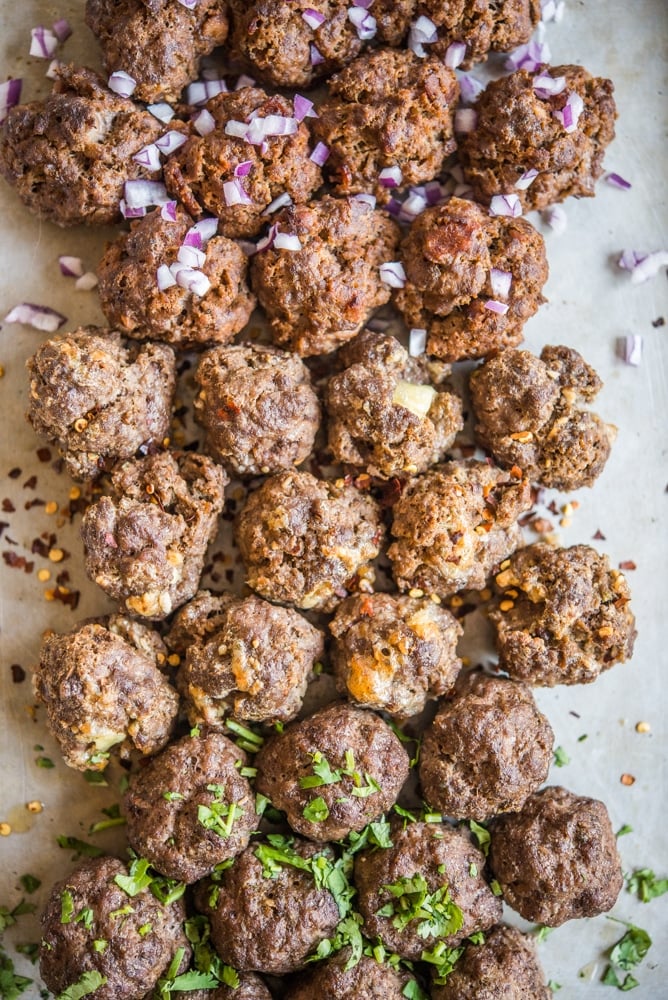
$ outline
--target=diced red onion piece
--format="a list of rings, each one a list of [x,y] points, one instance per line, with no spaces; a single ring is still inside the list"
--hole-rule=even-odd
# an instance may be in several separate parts
[[[177,284],[181,287],[201,297],[205,295],[209,290],[211,286],[209,278],[201,271],[187,267],[182,267],[175,275]]]
[[[207,109],[202,109],[192,120],[193,126],[200,136],[205,136],[211,134],[215,129],[216,125],[215,120],[211,114]]]
[[[187,137],[181,132],[175,130],[171,130],[156,140],[155,144],[162,154],[167,156],[173,153],[187,142]]]
[[[366,323],[366,327],[370,330],[376,332],[384,332],[389,328],[390,324],[389,320],[377,317],[373,317]]]
[[[403,288],[406,283],[406,274],[402,263],[398,261],[394,262],[389,262],[381,264],[379,268],[380,279],[386,284],[393,288]]]
[[[423,46],[437,41],[438,35],[436,25],[426,15],[422,15],[410,26],[408,46],[418,57],[425,58],[427,53]]]
[[[177,254],[177,261],[184,266],[197,269],[202,267],[206,260],[206,254],[201,250],[191,245],[182,244],[179,248]]]
[[[618,266],[623,269],[631,271],[649,255],[643,252],[626,249],[622,253],[618,261]]]
[[[124,199],[121,199],[119,203],[119,210],[124,219],[132,219],[146,216],[147,212],[146,207],[129,207]]]
[[[160,291],[164,291],[168,288],[176,285],[176,280],[170,269],[167,265],[163,264],[158,267],[157,272],[157,284]]]
[[[243,184],[240,178],[235,177],[234,179],[223,183],[223,191],[225,202],[228,207],[232,207],[238,205],[253,205],[252,200],[244,189]]]
[[[399,216],[400,220],[411,222],[426,209],[428,203],[426,198],[411,188],[411,193],[401,206]]]
[[[183,6],[189,10],[194,10],[197,6],[200,0],[176,0]]]
[[[485,88],[483,83],[475,77],[468,73],[459,73],[458,77],[461,99],[466,104],[476,103],[475,102],[480,94]]]
[[[627,364],[635,367],[640,366],[642,360],[643,340],[642,335],[634,335],[632,334],[618,339],[617,344],[617,352],[619,357]]]
[[[266,115],[253,118],[247,126],[247,141],[253,144],[259,145],[266,139],[270,137],[291,135],[298,132],[299,124],[295,118],[281,115]]]
[[[240,163],[235,167],[234,172],[234,176],[238,178],[243,177],[248,175],[253,165],[253,161],[249,160],[245,160]]]
[[[504,300],[508,298],[512,282],[512,273],[498,268],[492,268],[490,271],[490,281],[493,295],[498,299]]]
[[[566,87],[567,82],[564,76],[553,78],[547,73],[542,73],[533,78],[533,88],[536,95],[542,99],[548,99],[563,92]]]
[[[541,0],[541,21],[544,23],[553,22],[557,23],[562,21],[565,9],[565,5],[564,0]]]
[[[444,193],[440,183],[436,180],[428,182],[425,186],[425,194],[429,207],[440,203],[444,197]]]
[[[203,218],[192,226],[188,231],[183,241],[188,245],[196,245],[193,243],[188,243],[189,237],[196,235],[200,239],[199,248],[207,243],[217,233],[219,221],[217,217],[213,216]]]
[[[201,81],[210,81],[219,79],[219,70],[216,64],[209,58],[205,58],[202,62],[200,77]]]
[[[446,67],[454,70],[463,63],[466,53],[466,44],[462,42],[453,42],[448,47],[446,51],[444,60]]]
[[[60,44],[64,43],[72,34],[72,29],[67,19],[62,18],[55,21],[52,26],[54,34],[55,34]]]
[[[265,236],[259,241],[255,247],[255,252],[261,252],[272,247],[277,233],[278,233],[278,224],[273,224],[270,228]]]
[[[348,18],[355,28],[359,39],[364,41],[369,40],[375,37],[377,30],[377,23],[375,18],[364,8],[360,6],[355,6],[348,9]]]
[[[324,58],[318,49],[315,45],[311,43],[310,46],[310,61],[312,66],[316,66],[325,62]]]
[[[354,8],[355,7],[363,8],[367,10],[372,6],[374,0],[352,0]]]
[[[317,30],[320,25],[326,20],[325,16],[320,12],[311,8],[306,8],[301,15],[303,19],[312,30]]]
[[[484,302],[484,307],[495,314],[504,315],[508,312],[509,307],[507,304],[491,299]]]
[[[658,251],[647,255],[631,270],[631,280],[632,284],[639,284],[644,282],[657,275],[661,268],[668,266],[668,251]]]
[[[54,332],[66,322],[66,317],[52,309],[44,306],[24,302],[17,305],[4,317],[3,323],[14,323],[31,326],[36,329],[46,332]]]
[[[411,357],[418,357],[424,354],[426,349],[427,333],[427,329],[414,328],[409,331],[409,341],[408,352]]]
[[[398,217],[400,213],[402,207],[402,203],[398,199],[391,197],[384,207],[388,212],[388,213],[394,217]]]
[[[160,213],[163,220],[172,222],[176,222],[176,216],[177,202],[173,200],[164,204],[161,208]]]
[[[273,214],[280,209],[292,204],[292,199],[288,192],[284,192],[276,198],[265,208],[261,214],[265,216]]]
[[[217,79],[204,79],[192,82],[188,86],[186,90],[186,99],[189,104],[194,105],[204,104],[209,99],[221,93],[229,92],[225,80],[219,78]]]
[[[566,230],[568,222],[566,213],[562,206],[558,205],[554,205],[546,209],[543,216],[548,225],[552,228],[556,235],[562,235]]]
[[[525,190],[529,188],[538,175],[539,171],[533,167],[523,172],[523,173],[514,186],[519,190]]]
[[[571,92],[568,96],[566,103],[562,109],[553,111],[553,116],[560,122],[567,133],[571,133],[575,131],[577,127],[578,121],[584,109],[584,102],[580,95],[576,92]]]
[[[376,208],[376,201],[377,201],[375,196],[367,193],[360,193],[352,196],[352,200],[358,201],[369,206],[372,210]]]
[[[315,111],[313,102],[299,94],[295,94],[293,103],[294,111],[294,118],[299,122],[303,121],[303,119],[307,117],[315,118],[319,117]]]
[[[297,235],[288,233],[276,232],[273,243],[274,249],[282,249],[292,251],[298,251],[302,249],[302,244]]]
[[[63,255],[65,256],[59,256],[58,261],[61,273],[63,275],[67,277],[80,277],[83,273],[83,263],[80,257],[69,256]]]
[[[460,108],[455,112],[454,121],[454,128],[456,132],[463,134],[472,132],[476,129],[478,117],[476,110],[472,108]]]
[[[45,75],[48,79],[57,79],[61,66],[64,65],[60,60],[55,59],[51,61]]]
[[[98,285],[98,276],[93,272],[87,272],[76,279],[74,288],[78,291],[90,291]]]
[[[125,97],[130,97],[133,93],[136,87],[136,80],[124,71],[115,71],[110,76],[107,83],[109,89],[120,96]]]
[[[313,162],[322,167],[326,162],[330,155],[330,150],[324,143],[318,142],[315,147],[309,158]]]
[[[246,74],[241,74],[237,79],[234,90],[238,91],[245,88],[255,86],[256,80],[252,77]]]
[[[132,159],[140,165],[144,167],[151,172],[155,172],[161,170],[161,166],[160,153],[156,144],[150,144],[141,148],[137,153],[133,155]]]
[[[161,182],[140,179],[126,181],[124,187],[125,202],[128,209],[143,208],[151,206],[161,206],[171,201],[165,187]]]
[[[610,173],[606,175],[606,181],[611,185],[622,190],[628,190],[632,187],[631,183],[616,173]]]
[[[248,123],[241,122],[234,120],[229,120],[225,125],[224,131],[226,135],[246,140],[248,135]]]
[[[378,179],[381,185],[388,188],[391,188],[400,186],[403,178],[402,169],[397,165],[384,168],[379,172]]]
[[[159,102],[154,104],[150,104],[145,107],[147,111],[160,121],[166,124],[170,122],[175,117],[175,111],[167,102]]]
[[[201,251],[203,246],[203,241],[200,233],[192,227],[185,235],[182,246],[193,248]]]
[[[59,39],[51,30],[40,26],[31,29],[31,41],[29,53],[32,56],[51,59],[59,44]]]
[[[505,60],[505,68],[511,72],[521,69],[525,69],[530,72],[536,71],[544,64],[548,64],[551,58],[551,54],[547,42],[532,40],[526,45],[520,46]]]
[[[522,213],[522,208],[519,196],[511,192],[510,194],[496,195],[491,198],[489,213],[491,217],[498,216],[519,217]]]

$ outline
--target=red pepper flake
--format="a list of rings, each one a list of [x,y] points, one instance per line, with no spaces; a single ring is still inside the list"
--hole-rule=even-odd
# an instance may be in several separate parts
[[[70,582],[70,574],[66,569],[57,574],[56,581],[57,584],[63,586]]]
[[[394,477],[381,487],[378,498],[379,505],[383,508],[388,508],[393,507],[400,498],[403,488],[403,484],[401,480],[396,477]]]
[[[58,586],[52,593],[54,599],[62,603],[74,611],[78,605],[80,597],[80,591],[71,591],[66,588]]]
[[[558,516],[560,512],[555,500],[552,500],[547,506],[548,511],[554,515]]]
[[[11,479],[15,479],[19,478],[22,472],[22,469],[18,467],[14,467],[9,471],[8,476]]]
[[[49,462],[52,458],[52,454],[49,448],[45,447],[40,447],[36,452],[38,458],[40,462],[45,463]]]
[[[599,530],[601,529],[597,529],[596,533],[593,535],[593,539],[596,540],[606,540],[606,536]]]
[[[626,560],[619,563],[619,569],[626,571],[633,571],[637,569],[636,563],[632,560]]]
[[[11,551],[4,551],[2,555],[4,562],[11,568],[23,569],[28,574],[32,572],[34,568],[34,562],[26,560],[24,556],[21,556]]]
[[[36,507],[41,507],[45,506],[45,501],[41,498],[37,497],[33,499],[24,503],[24,510],[30,510]]]
[[[32,475],[23,485],[23,489],[34,489],[37,484],[37,479],[36,475]]]
[[[0,521],[0,536],[1,538],[5,530],[6,529],[10,526],[9,523],[10,522]]]
[[[373,617],[374,615],[373,605],[369,597],[363,597],[360,603],[360,614],[370,617]]]
[[[39,538],[35,538],[31,545],[31,553],[47,559],[50,546]]]
[[[26,673],[24,669],[20,665],[16,664],[12,664],[10,668],[12,676],[12,681],[17,684],[23,682],[26,677]]]
[[[16,508],[12,502],[9,498],[4,498],[2,502],[2,508],[3,512],[11,513],[15,512]]]

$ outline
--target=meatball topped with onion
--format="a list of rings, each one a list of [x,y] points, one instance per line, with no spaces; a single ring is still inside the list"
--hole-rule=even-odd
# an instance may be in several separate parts
[[[429,20],[432,27],[425,23],[418,37],[413,29],[416,42],[425,35],[431,40],[422,44],[429,54],[442,58],[449,54],[460,69],[468,69],[487,58],[490,52],[508,52],[528,42],[541,17],[541,0],[477,0],[474,5],[461,0],[418,0],[416,13]]]

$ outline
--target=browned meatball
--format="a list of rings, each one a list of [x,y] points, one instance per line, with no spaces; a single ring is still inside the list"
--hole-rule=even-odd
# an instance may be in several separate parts
[[[521,544],[521,532],[516,522],[519,515],[531,507],[530,485],[517,470],[507,473],[485,462],[469,461],[448,463],[419,477],[411,479],[393,508],[392,534],[396,539],[387,551],[393,565],[393,574],[400,591],[408,590],[412,596],[435,593],[443,598],[463,588],[482,589],[492,569]]]
[[[140,460],[126,462],[115,469],[111,477],[111,495],[104,495],[85,512],[80,533],[84,544],[86,573],[111,597],[122,602],[126,610],[142,618],[161,620],[196,593],[202,572],[206,548],[216,535],[218,519],[224,505],[224,488],[228,480],[223,470],[206,456],[185,452],[165,451]]]
[[[294,610],[275,606],[255,596],[240,600],[226,594],[220,598],[214,626],[188,647],[185,661],[179,673],[179,684],[190,723],[217,728],[224,727],[224,720],[230,715],[239,720],[255,722],[287,721],[295,717],[301,708],[314,663],[323,656],[324,642],[322,633]],[[202,626],[195,625],[195,632],[202,632]]]
[[[267,600],[294,605],[299,608],[332,611],[348,591],[356,587],[361,576],[369,584],[375,575],[368,563],[378,555],[384,531],[378,506],[373,499],[341,481],[320,480],[307,472],[286,472],[272,476],[250,495],[238,519],[236,537],[246,570],[246,583]]]
[[[548,787],[530,796],[520,812],[506,814],[493,821],[489,864],[502,887],[506,902],[526,919],[557,927],[569,919],[595,916],[612,908],[623,885],[621,864],[608,812],[603,802],[573,794],[562,787]]]
[[[532,938],[513,927],[498,925],[485,934],[485,941],[479,944],[468,943],[464,952],[444,985],[433,984],[431,994],[432,1000],[551,1000],[552,991],[544,982],[544,976]]]
[[[259,826],[259,817],[255,811],[255,798],[249,782],[238,770],[246,761],[246,754],[220,733],[209,733],[199,737],[186,736],[157,756],[134,777],[124,797],[123,810],[127,820],[127,834],[130,845],[162,875],[191,884],[211,873],[216,865],[236,856],[247,847],[251,835]]]
[[[459,90],[455,74],[436,58],[422,60],[409,50],[382,49],[360,57],[329,82],[329,97],[319,109],[319,118],[314,121],[314,133],[329,149],[325,172],[340,194],[371,192],[386,201],[391,190],[378,179],[382,169],[396,167],[402,172],[398,187],[429,181],[441,172],[444,160],[456,148],[453,133],[453,108],[457,101]]]
[[[390,288],[380,279],[379,268],[381,264],[395,260],[399,231],[395,223],[367,203],[354,198],[337,199],[327,195],[318,201],[285,209],[275,219],[280,231],[298,236],[301,246],[299,250],[268,248],[252,257],[251,272],[253,288],[270,321],[270,332],[275,342],[305,356],[328,353],[353,338],[377,308],[390,300]]]
[[[467,183],[472,186],[477,200],[488,205],[492,197],[501,194],[516,194],[523,210],[540,209],[571,196],[593,197],[595,182],[602,173],[604,150],[613,139],[616,114],[612,82],[608,79],[593,77],[580,66],[565,65],[556,67],[543,67],[534,73],[523,69],[490,83],[476,103],[477,127],[460,140],[459,156]],[[564,89],[553,97],[539,97],[534,88],[540,88],[540,77],[546,75],[565,81]],[[528,188],[517,189],[516,183],[528,170],[537,170],[538,174]],[[562,123],[565,105],[574,122],[567,131]]]
[[[376,593],[348,598],[340,604],[329,627],[334,639],[331,654],[338,690],[361,706],[404,718],[422,711],[428,699],[438,697],[450,691],[461,668],[461,661],[456,654],[456,644],[463,631],[452,614],[430,600]]]
[[[168,346],[159,344],[131,345],[122,340],[119,332],[93,327],[83,327],[63,336],[43,342],[27,363],[30,382],[28,419],[37,433],[58,449],[68,472],[74,479],[91,479],[116,461],[130,458],[140,449],[162,441],[169,431],[172,401],[176,381],[174,352]]]
[[[229,30],[225,0],[200,0],[191,7],[167,0],[86,0],[86,23],[100,42],[105,69],[109,72],[123,70],[138,82],[133,95],[138,100],[149,102],[159,99],[175,101],[186,84],[197,76],[199,58],[225,42]]]
[[[307,368],[298,356],[263,345],[244,344],[238,346],[213,349],[202,356],[196,374],[199,392],[195,399],[195,418],[206,430],[206,447],[209,453],[237,476],[275,473],[301,464],[311,452],[320,421],[320,406]]]
[[[537,707],[530,689],[526,685],[509,680],[475,674],[463,684],[461,690],[450,699],[442,703],[433,722],[425,731],[419,766],[420,779],[424,796],[431,806],[449,816],[482,822],[497,814],[520,809],[525,801],[547,778],[552,756],[554,736],[549,722]]]
[[[164,907],[146,886],[130,897],[116,880],[128,879],[127,866],[115,858],[102,857],[87,861],[63,880],[54,884],[41,919],[40,973],[49,990],[56,995],[77,983],[85,973],[97,972],[105,980],[95,991],[95,1000],[142,1000],[166,971],[177,951],[183,947],[187,957],[190,950],[182,928],[186,912],[182,898]],[[181,972],[188,965],[184,960],[180,967]]]
[[[537,543],[516,552],[495,579],[497,594],[489,614],[496,631],[495,639],[501,667],[513,677],[533,685],[550,687],[559,684],[589,683],[615,664],[631,657],[636,634],[634,617],[629,607],[630,591],[623,573],[610,567],[608,557],[585,545],[554,549],[544,543]]]
[[[387,723],[373,713],[344,704],[334,704],[321,709],[305,720],[294,723],[267,743],[254,759],[257,769],[256,788],[271,800],[274,806],[286,812],[288,824],[297,832],[315,841],[341,840],[352,831],[359,831],[394,804],[409,773],[409,755]]]
[[[598,394],[603,384],[596,373],[574,349],[562,347],[544,347],[539,358],[527,351],[507,350],[489,359],[470,376],[470,390],[476,419],[475,432],[478,442],[492,453],[495,460],[502,466],[519,465],[530,479],[550,488],[569,490],[592,485],[603,470],[616,434],[616,428],[603,422],[598,416],[581,408]]]
[[[165,641],[169,649],[182,656],[193,643],[204,644],[213,633],[223,625],[226,613],[233,595],[222,593],[217,593],[206,590],[199,590],[193,599],[179,609],[172,619],[169,631],[165,636]]]
[[[485,60],[491,52],[508,52],[520,45],[528,42],[541,17],[541,0],[476,0],[475,4],[462,0],[418,0],[416,13],[429,18],[435,26],[438,34],[437,41],[427,47],[428,53],[442,58],[452,43],[464,43],[467,49],[460,65],[463,69],[471,68],[474,64]]]
[[[332,860],[331,849],[295,839],[288,851],[295,859],[296,865],[272,861],[266,866],[261,859],[264,848],[271,850],[264,842],[257,842],[237,857],[233,866],[223,872],[216,884],[201,883],[196,899],[198,906],[209,913],[211,922],[211,938],[221,959],[240,970],[253,970],[280,976],[301,969],[322,940],[332,937],[339,919],[339,910],[333,895],[324,887],[318,888],[310,868],[301,864],[316,857]]]
[[[363,931],[370,940],[380,936],[388,949],[408,959],[419,960],[424,950],[443,940],[450,948],[471,934],[492,926],[501,916],[501,901],[495,897],[484,878],[485,857],[464,831],[443,824],[411,822],[404,828],[394,826],[391,848],[361,852],[355,860],[354,879],[358,892],[359,909],[364,918]],[[424,918],[421,904],[428,898],[432,917]]]
[[[416,982],[407,971],[394,969],[389,964],[381,964],[373,958],[364,955],[349,969],[345,968],[352,958],[350,947],[346,947],[325,961],[317,963],[311,971],[301,976],[285,993],[284,1000],[313,1000],[318,997],[328,1000],[406,1000],[408,984]]]
[[[181,1000],[272,1000],[272,995],[259,976],[251,972],[242,972],[237,974],[239,983],[236,987],[221,985],[213,989],[191,990],[185,992],[173,991],[172,996]]]
[[[130,232],[122,234],[107,247],[98,267],[99,291],[102,309],[110,325],[136,339],[158,339],[184,349],[228,342],[247,324],[256,301],[246,285],[247,257],[238,245],[225,237],[214,236],[202,247],[207,257],[200,269],[212,285],[203,296],[176,284],[161,290],[157,280],[158,267],[173,265],[193,220],[178,206],[175,221],[162,217],[159,209],[132,223]]]
[[[394,337],[365,330],[339,352],[346,369],[329,380],[326,397],[330,449],[338,462],[362,468],[372,475],[385,479],[423,472],[432,464],[441,460],[463,426],[461,400],[453,392],[437,391],[431,383],[429,369],[425,363],[411,357]]]
[[[287,193],[295,203],[305,202],[322,183],[320,168],[310,158],[310,133],[305,123],[295,121],[291,100],[279,95],[271,96],[261,89],[247,87],[231,93],[220,93],[205,105],[215,122],[215,129],[204,137],[192,131],[189,140],[171,155],[164,167],[165,182],[171,193],[182,202],[189,213],[196,217],[207,211],[219,217],[220,232],[228,237],[249,237],[257,234],[265,223],[264,211],[276,197]],[[290,120],[294,131],[283,135],[271,135],[254,143],[234,134],[232,123],[251,123],[251,115],[258,131],[269,126],[262,121],[275,115]],[[236,178],[236,191],[226,195],[225,183],[235,183],[235,168],[247,163],[251,165],[247,174]]]
[[[452,198],[448,203],[426,209],[416,220],[400,246],[407,280],[404,287],[396,292],[396,303],[409,326],[428,330],[427,352],[449,362],[483,357],[504,347],[515,345],[522,340],[524,324],[545,300],[540,292],[549,274],[543,238],[526,220],[490,216],[473,202]]]
[[[167,743],[177,717],[179,704],[178,696],[157,665],[165,662],[165,648],[158,635],[148,628],[115,615],[101,621],[81,624],[67,634],[48,633],[42,644],[39,664],[34,673],[33,684],[36,697],[46,706],[48,728],[56,740],[68,766],[83,770],[103,770],[107,765],[111,749],[116,747],[125,759],[134,749],[145,755],[154,754]]]
[[[90,69],[62,65],[58,68],[52,94],[45,100],[17,106],[10,110],[0,142],[0,172],[16,190],[19,197],[31,211],[62,226],[111,223],[121,220],[119,205],[126,180],[156,177],[132,158],[144,145],[152,143],[161,133],[161,125],[152,115],[136,106],[132,101],[108,90],[99,76]]]

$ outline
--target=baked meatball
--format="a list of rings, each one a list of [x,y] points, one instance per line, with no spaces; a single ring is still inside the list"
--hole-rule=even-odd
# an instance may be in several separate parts
[[[186,952],[179,971],[184,971],[190,950],[181,925],[185,917],[184,901],[180,899],[165,906],[145,887],[130,896],[115,880],[129,877],[128,869],[124,863],[110,856],[88,860],[63,880],[54,885],[41,918],[40,973],[49,990],[56,995],[76,984],[85,973],[98,972],[105,981],[94,991],[96,1000],[142,1000],[166,971],[180,947]]]
[[[552,687],[558,684],[590,683],[610,667],[631,657],[636,634],[634,617],[629,606],[630,591],[623,573],[610,567],[608,557],[585,545],[554,549],[544,543],[535,543],[515,553],[495,578],[496,596],[491,607],[490,617],[496,632],[495,639],[500,665],[512,677],[532,685]]]
[[[329,380],[326,396],[329,444],[336,461],[362,469],[379,478],[390,478],[423,472],[432,464],[441,460],[463,426],[461,399],[453,392],[436,390],[430,381],[430,374],[426,363],[410,356],[394,337],[364,330],[340,351],[340,357],[346,369]]]
[[[275,807],[286,812],[288,824],[297,832],[315,841],[341,840],[352,831],[359,831],[394,804],[409,773],[409,755],[389,726],[375,714],[346,704],[329,705],[270,739],[256,756],[256,788],[270,799]]]
[[[476,102],[477,127],[460,139],[458,151],[466,182],[471,186],[478,201],[488,205],[495,194],[515,194],[524,211],[544,208],[569,196],[592,197],[595,183],[603,171],[604,150],[613,139],[616,114],[612,82],[608,79],[593,77],[582,67],[571,65],[554,67],[544,66],[534,72],[519,70],[490,83]],[[517,188],[517,182],[526,171],[539,171],[529,186]],[[555,85],[545,80],[545,75],[563,83],[563,89],[551,96],[545,96]]]
[[[245,344],[210,350],[202,356],[196,374],[199,391],[194,404],[196,420],[206,429],[206,447],[209,453],[237,476],[271,474],[301,464],[311,452],[320,422],[320,406],[307,368],[296,355],[263,345]]]
[[[462,629],[449,611],[430,600],[376,593],[349,597],[341,602],[329,627],[334,639],[331,651],[331,658],[338,690],[358,705],[403,718],[422,712],[428,699],[439,697],[450,691],[461,668],[461,661],[455,651]]]
[[[136,339],[159,339],[182,349],[227,343],[246,325],[255,306],[255,300],[246,283],[248,265],[246,255],[236,243],[222,236],[214,236],[203,245],[206,258],[200,269],[210,282],[210,287],[202,296],[176,283],[161,291],[157,279],[158,267],[173,265],[193,221],[179,205],[176,210],[176,221],[166,218],[157,210],[133,222],[129,233],[123,233],[107,247],[98,267],[99,291],[102,310],[111,326]]]
[[[202,883],[197,892],[196,903],[210,915],[212,941],[222,960],[240,970],[253,970],[275,975],[290,973],[302,968],[322,940],[332,937],[340,917],[335,898],[326,887],[317,888],[312,870],[286,863],[273,862],[266,868],[261,858],[264,842],[256,842],[237,857],[233,866],[222,872],[216,884]],[[298,863],[322,856],[331,860],[333,856],[331,849],[295,839],[288,849]]]
[[[531,480],[550,488],[569,490],[592,485],[603,470],[616,434],[616,428],[603,422],[600,417],[581,408],[598,394],[603,384],[596,373],[574,349],[562,346],[543,348],[539,359],[527,351],[507,350],[491,358],[470,375],[471,397],[476,418],[475,433],[478,443],[489,450],[497,462],[504,467],[518,465]]]
[[[547,777],[552,758],[554,736],[549,722],[539,710],[529,687],[514,681],[474,674],[451,699],[442,703],[432,724],[425,730],[419,765],[420,780],[425,801],[448,816],[482,822],[497,814],[520,809],[529,795],[537,790]]]
[[[395,260],[399,231],[394,221],[357,198],[338,199],[327,195],[309,204],[286,208],[274,219],[279,231],[298,236],[301,248],[296,251],[272,246],[253,256],[251,267],[252,287],[269,318],[271,336],[276,343],[305,356],[329,353],[354,337],[375,310],[390,299],[390,289],[380,278],[379,265]]]
[[[43,641],[33,683],[35,695],[46,707],[48,728],[56,740],[68,766],[81,770],[103,770],[107,765],[111,749],[117,747],[122,758],[128,758],[133,749],[145,755],[155,754],[166,744],[176,721],[179,705],[178,696],[157,665],[166,661],[164,646],[157,634],[145,626],[129,622],[119,615],[97,622],[82,623],[68,634],[48,633]]]
[[[225,717],[232,716],[238,720],[254,722],[287,721],[295,717],[301,708],[314,664],[324,653],[323,634],[293,609],[275,606],[255,596],[239,600],[227,595],[221,598],[215,629],[189,646],[178,679],[189,721],[194,724],[223,729]]]
[[[314,120],[314,134],[330,151],[324,170],[339,194],[371,192],[385,202],[391,190],[378,178],[384,168],[399,168],[400,174],[399,187],[430,181],[441,172],[445,158],[456,148],[453,133],[453,109],[460,92],[454,72],[436,58],[419,59],[411,50],[381,49],[360,57],[329,81],[329,98],[318,108],[319,118]]]
[[[190,884],[210,874],[218,864],[236,856],[247,847],[251,835],[259,826],[259,817],[256,813],[254,793],[247,778],[241,775],[240,768],[246,761],[246,754],[222,734],[208,733],[202,736],[187,736],[171,745],[134,776],[124,797],[123,810],[127,820],[127,836],[131,847],[163,875]]]
[[[292,604],[299,608],[332,611],[343,597],[358,585],[360,575],[370,584],[375,574],[368,563],[378,556],[384,533],[379,507],[372,498],[342,481],[321,480],[306,472],[284,472],[272,476],[250,495],[238,518],[236,536],[246,573],[246,583],[264,598],[279,603]]]
[[[487,929],[500,919],[502,908],[500,899],[495,897],[484,878],[485,858],[463,830],[436,823],[410,822],[404,829],[396,825],[392,832],[393,847],[387,849],[362,851],[355,859],[354,874],[359,909],[364,918],[363,933],[373,941],[378,935],[388,949],[407,959],[419,960],[424,949],[430,949],[437,941],[444,941],[448,947],[453,947],[475,932]],[[431,917],[425,918],[422,904],[428,897]]]
[[[517,471],[507,473],[486,462],[469,461],[448,463],[410,480],[393,509],[392,535],[396,538],[388,550],[396,583],[400,590],[410,592],[412,596],[422,596],[422,592],[447,597],[462,589],[482,589],[493,568],[522,543],[521,532],[516,522],[519,515],[531,507],[530,485]]]
[[[253,972],[242,972],[238,974],[239,985],[235,987],[222,985],[214,989],[190,990],[186,992],[173,991],[171,995],[179,1000],[272,1000],[272,996],[262,979]]]
[[[595,916],[612,908],[623,885],[621,864],[608,812],[603,802],[573,794],[559,786],[546,788],[529,796],[521,811],[496,818],[491,826],[490,867],[503,889],[505,901],[526,919],[555,927],[570,919]]]
[[[215,129],[203,137],[193,130],[188,141],[171,155],[164,167],[165,182],[170,192],[183,203],[188,212],[196,217],[207,211],[218,217],[221,234],[231,238],[255,236],[266,220],[265,210],[277,197],[287,193],[294,203],[305,202],[322,183],[321,169],[309,158],[310,134],[307,125],[294,117],[292,101],[280,95],[271,96],[259,88],[246,87],[231,93],[221,93],[207,102],[206,108],[215,122]],[[275,134],[277,127],[270,120],[274,115],[289,120],[292,131]],[[235,124],[246,123],[254,128],[247,139],[236,134]],[[249,171],[239,176],[235,174],[236,168]],[[265,134],[262,129],[269,129],[271,134]]]
[[[85,512],[81,528],[87,575],[113,599],[122,601],[126,610],[142,618],[160,620],[193,596],[198,589],[207,547],[216,535],[219,515],[224,507],[224,488],[228,480],[223,470],[208,457],[188,452],[166,451],[119,465],[111,475],[111,495],[104,495]]]
[[[118,332],[89,326],[42,343],[26,364],[30,381],[28,418],[35,431],[58,450],[70,475],[77,480],[91,479],[116,461],[131,458],[138,450],[163,441],[170,428],[171,407],[176,381],[174,353],[169,346],[158,344],[131,345],[124,341]]]
[[[151,114],[138,107],[130,100],[108,90],[101,78],[91,70],[60,64],[57,70],[52,94],[44,100],[16,106],[9,111],[0,143],[0,172],[15,189],[22,202],[35,214],[63,226],[113,223],[121,220],[119,204],[123,194],[125,180],[156,177],[133,159],[134,154],[160,136],[162,126]]]
[[[428,53],[440,58],[444,57],[449,46],[454,43],[464,43],[467,49],[459,68],[468,69],[475,64],[485,60],[491,52],[508,52],[520,45],[528,42],[541,17],[541,0],[478,0],[474,3],[458,0],[418,0],[416,13],[429,18],[436,27],[438,36],[436,42],[428,44]]]
[[[203,645],[214,632],[223,626],[227,610],[233,598],[231,594],[214,592],[206,590],[199,590],[193,599],[179,609],[172,619],[169,630],[164,637],[168,648],[183,657],[188,648],[195,643]]]
[[[478,944],[468,943],[464,952],[444,985],[433,984],[431,992],[432,1000],[552,1000],[552,991],[544,982],[544,976],[532,938],[520,932],[517,928],[499,924],[486,933],[484,942]]]
[[[310,972],[303,975],[292,985],[288,987],[283,1000],[312,1000],[317,997],[333,1000],[406,1000],[408,984],[416,982],[407,971],[395,969],[363,954],[358,962],[346,970],[346,966],[351,960],[351,949],[346,947],[325,961],[317,963]]]
[[[86,23],[100,42],[105,69],[109,72],[120,70],[127,72],[137,83],[133,95],[136,100],[150,102],[158,100],[176,101],[186,84],[197,76],[199,59],[224,43],[229,32],[225,0],[202,0],[190,6],[165,0],[86,0]]]
[[[543,238],[527,220],[499,216],[491,217],[474,202],[453,198],[445,204],[428,208],[416,219],[402,243],[400,255],[406,274],[406,284],[396,292],[395,300],[408,326],[428,330],[427,352],[449,362],[479,358],[521,342],[525,323],[545,300],[541,292],[549,274]]]

